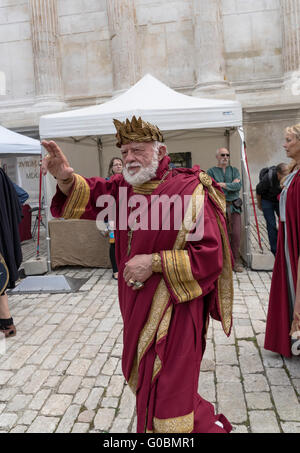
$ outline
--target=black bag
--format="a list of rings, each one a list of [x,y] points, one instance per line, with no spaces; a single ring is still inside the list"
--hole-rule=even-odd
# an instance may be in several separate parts
[[[9,274],[8,269],[6,265],[5,261],[1,254],[0,255],[0,296],[4,292],[7,286],[9,279]]]
[[[268,175],[268,177],[270,186],[272,186],[272,183],[273,173],[276,168],[276,166],[272,166],[270,167],[265,167],[260,170],[259,175],[259,180],[260,182],[267,173]]]
[[[233,206],[238,209],[242,207],[243,203],[242,199],[241,198],[237,198],[237,199],[232,201]]]

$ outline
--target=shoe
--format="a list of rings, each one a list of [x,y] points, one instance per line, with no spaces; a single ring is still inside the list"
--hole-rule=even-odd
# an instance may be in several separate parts
[[[118,272],[114,273],[113,272],[112,278],[116,280],[118,280]]]
[[[243,265],[239,263],[235,263],[233,269],[234,272],[242,273],[244,270],[243,266],[241,266]]]
[[[12,337],[16,335],[16,328],[14,324],[13,324],[6,326],[2,324],[0,324],[0,332],[4,333],[5,337]]]

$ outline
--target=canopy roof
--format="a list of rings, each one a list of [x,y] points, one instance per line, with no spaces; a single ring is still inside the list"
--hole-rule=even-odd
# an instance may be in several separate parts
[[[156,124],[162,131],[241,126],[242,122],[242,108],[240,103],[236,101],[207,99],[189,96],[176,92],[152,76],[148,74],[127,91],[112,100],[102,104],[60,113],[45,115],[40,118],[40,138],[47,138],[115,134],[115,130],[112,119],[116,118],[122,121],[134,115],[137,117],[141,116],[143,120]]]
[[[0,153],[1,157],[16,157],[21,156],[41,154],[41,146],[39,141],[23,135],[14,132],[1,126],[0,127]]]

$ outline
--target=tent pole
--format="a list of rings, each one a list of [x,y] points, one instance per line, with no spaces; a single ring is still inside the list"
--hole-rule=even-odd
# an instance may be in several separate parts
[[[249,184],[247,177],[248,176],[245,158],[245,153],[244,146],[245,140],[243,127],[238,127],[238,132],[240,136],[241,142],[241,152],[242,174],[243,196],[243,200],[244,210],[243,208],[246,236],[246,263],[249,268],[251,268],[251,257],[250,234],[250,218],[248,198]]]
[[[47,256],[47,266],[48,272],[51,272],[51,262],[50,241],[49,231],[48,218],[48,212],[47,185],[46,181],[47,175],[43,177],[43,184],[44,202],[45,222],[46,236]],[[43,160],[45,154],[43,146],[42,149],[42,158]]]
[[[100,137],[97,136],[96,138],[97,144],[98,153],[99,167],[99,175],[100,177],[104,177],[103,166],[103,145]]]

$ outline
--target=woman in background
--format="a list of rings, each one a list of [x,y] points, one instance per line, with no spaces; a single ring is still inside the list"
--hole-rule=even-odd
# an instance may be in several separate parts
[[[0,169],[0,330],[6,337],[10,337],[16,335],[16,330],[9,310],[8,297],[5,292],[6,288],[15,288],[15,282],[19,279],[19,267],[22,261],[22,253],[19,232],[19,224],[21,220],[21,206],[19,202],[18,197],[12,182],[1,167]]]
[[[291,358],[291,354],[300,355],[298,347],[300,336],[300,170],[300,124],[285,129],[285,141],[284,148],[287,154],[293,161],[289,169],[289,174],[283,180],[279,204],[280,216],[277,250],[272,279],[271,286],[264,348]]]
[[[110,259],[113,271],[113,277],[116,281],[118,278],[118,270],[116,262],[115,253],[115,243],[114,230],[114,226],[112,222],[108,222],[108,227],[107,225],[110,247]],[[107,179],[110,179],[113,175],[122,173],[123,169],[123,163],[122,159],[117,157],[113,157],[110,162],[109,164],[108,173]]]

